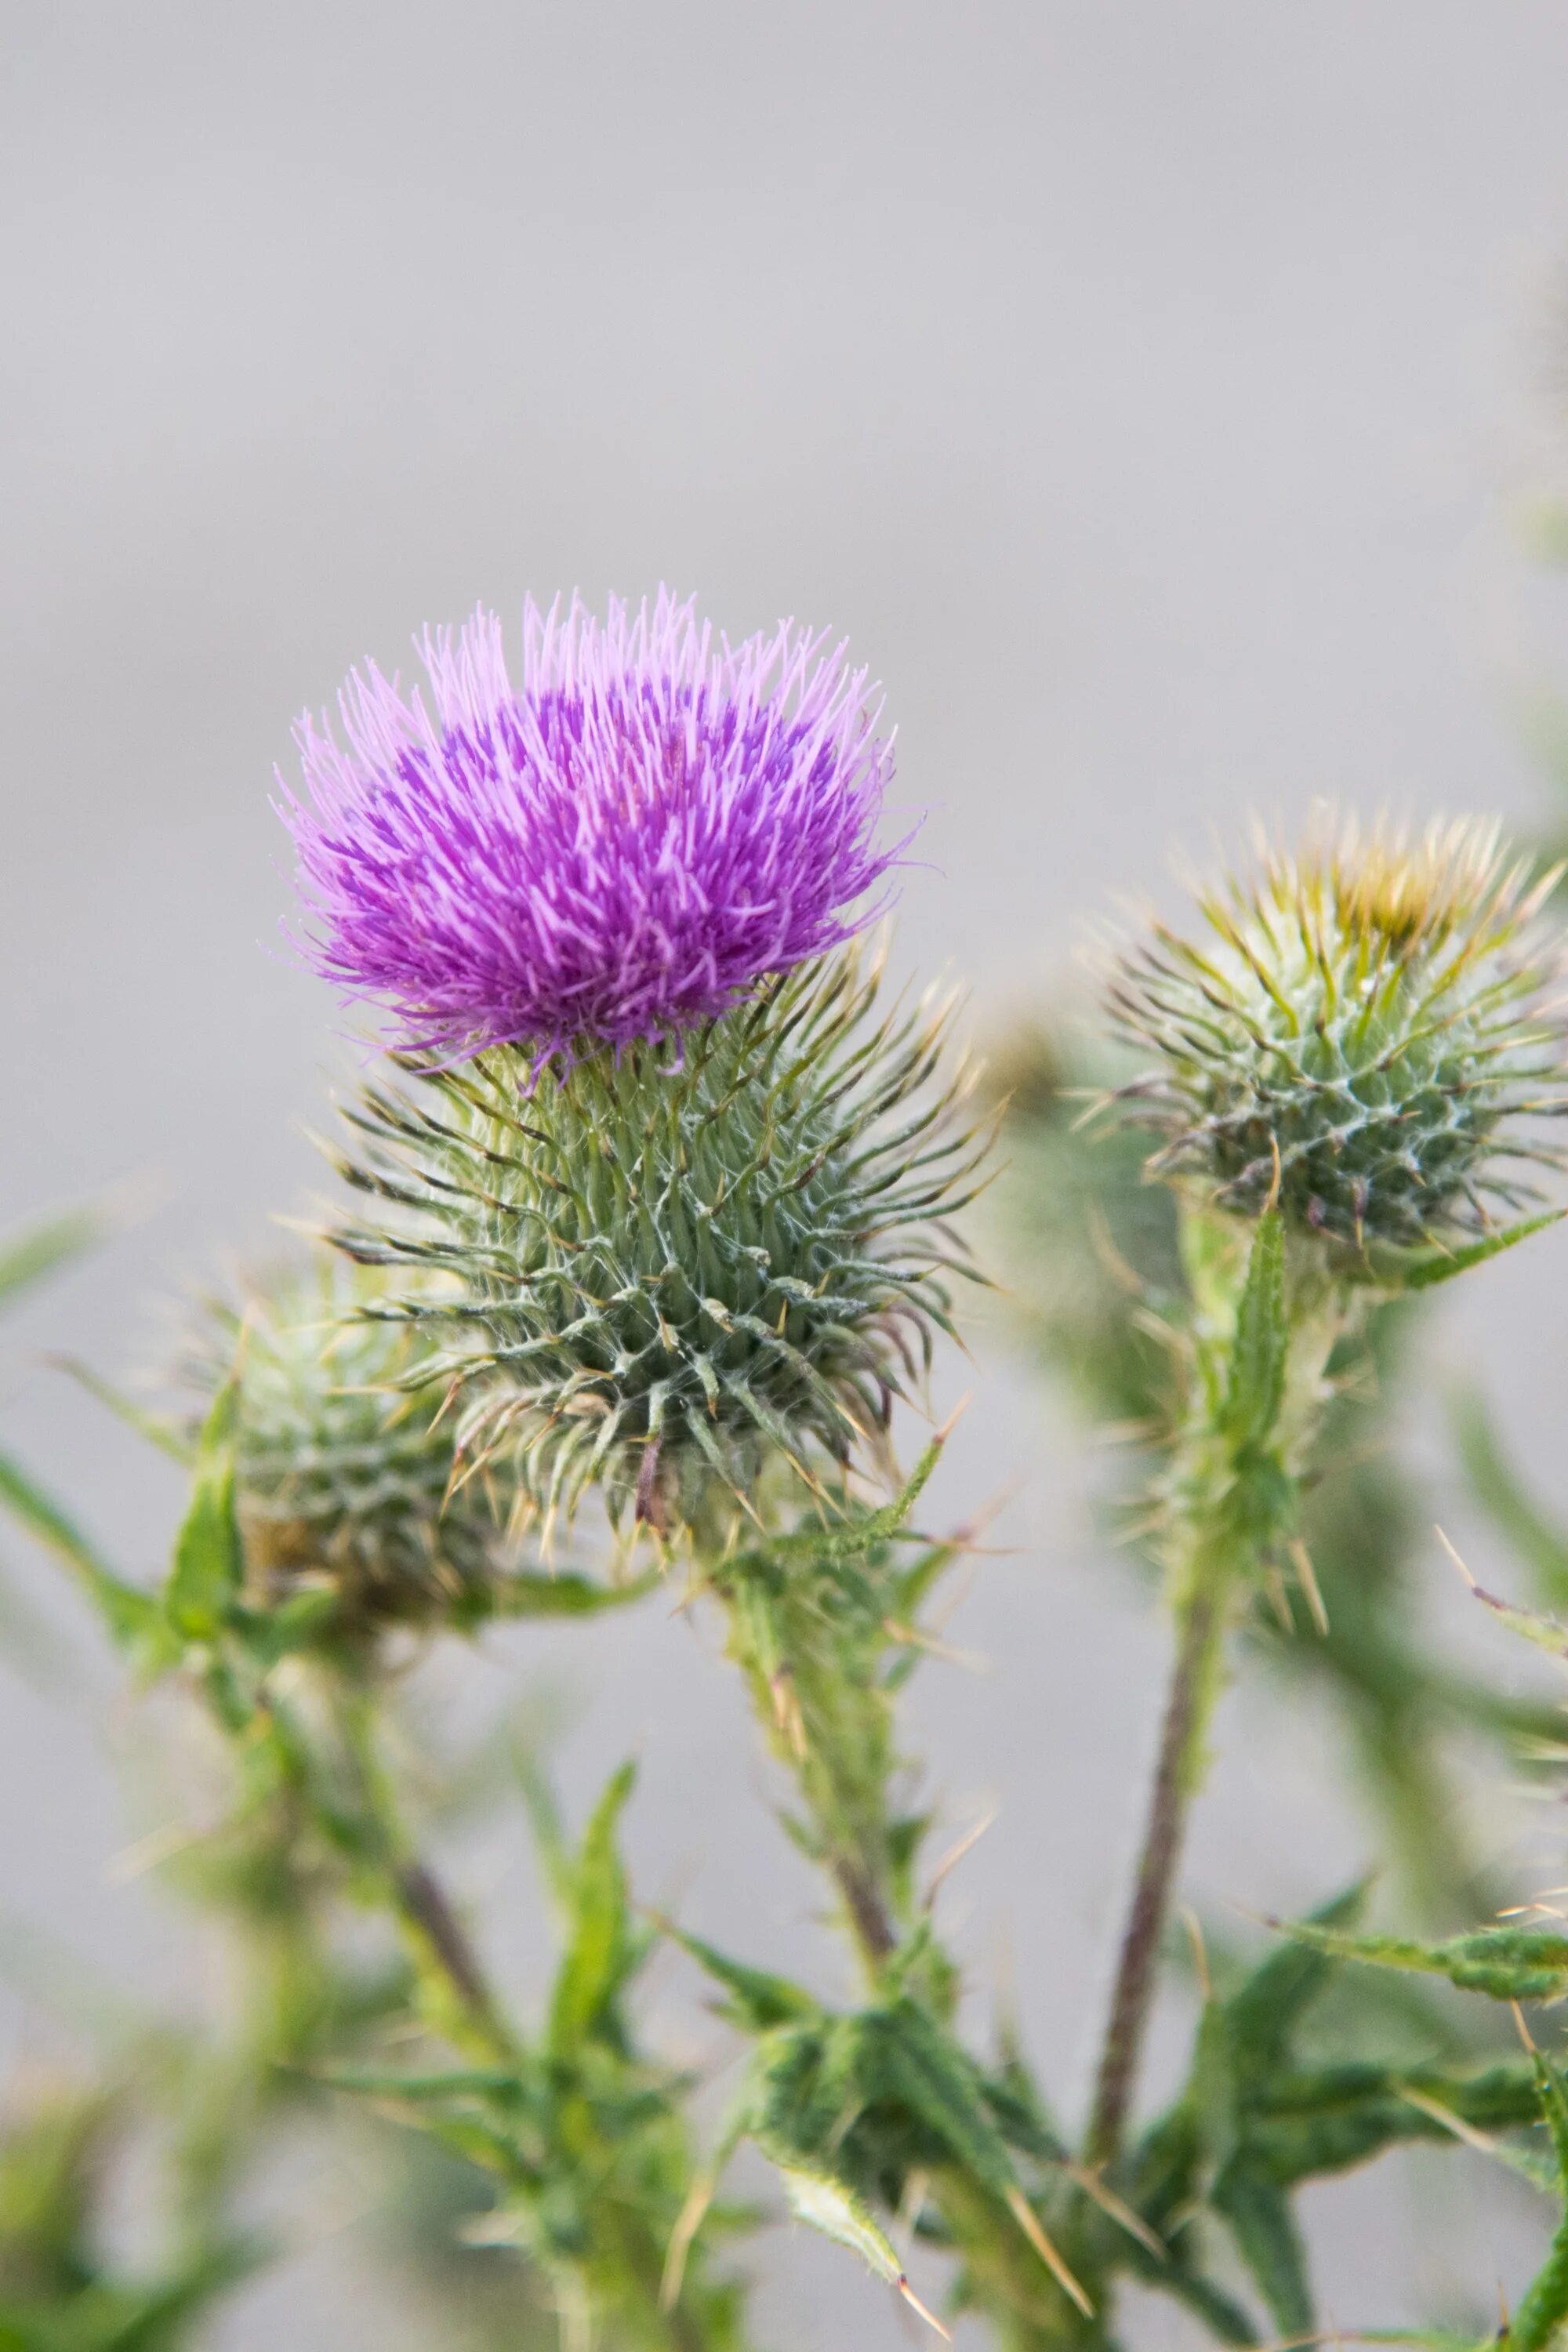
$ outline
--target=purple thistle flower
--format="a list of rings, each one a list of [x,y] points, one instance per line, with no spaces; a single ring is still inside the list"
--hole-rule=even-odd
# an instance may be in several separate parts
[[[459,631],[427,632],[420,646],[430,685],[406,695],[373,665],[352,674],[338,699],[343,741],[307,715],[295,729],[308,801],[284,787],[282,814],[296,844],[312,965],[353,998],[388,1003],[405,1046],[458,1059],[501,1042],[529,1045],[539,1062],[581,1037],[617,1045],[721,1014],[763,975],[784,971],[846,940],[879,911],[852,909],[898,857],[873,839],[893,761],[892,740],[877,737],[865,672],[846,669],[843,648],[788,623],[734,646],[663,590],[634,614],[615,599],[603,624],[574,596],[568,610],[524,605],[521,684],[508,676],[500,620],[480,608]]]

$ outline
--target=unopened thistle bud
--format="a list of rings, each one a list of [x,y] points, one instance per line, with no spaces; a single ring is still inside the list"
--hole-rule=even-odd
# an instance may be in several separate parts
[[[1291,1225],[1356,1252],[1438,1246],[1483,1232],[1537,1197],[1521,1172],[1532,1162],[1556,1168],[1562,1157],[1531,1122],[1563,1109],[1561,1032],[1544,996],[1556,967],[1536,933],[1535,919],[1554,877],[1531,881],[1531,861],[1509,857],[1492,824],[1436,824],[1421,835],[1321,819],[1295,854],[1265,847],[1250,879],[1230,881],[1199,899],[1205,934],[1188,940],[1163,928],[1121,966],[1111,997],[1122,1034],[1159,1055],[1159,1067],[1122,1097],[1166,1135],[1150,1171],[1192,1180],[1221,1208],[1252,1214],[1275,1197]]]
[[[252,1601],[263,1606],[285,1597],[305,1579],[331,1584],[339,1595],[334,1625],[341,1632],[461,1613],[463,1603],[479,1604],[511,1559],[507,1533],[509,1490],[495,1475],[461,1481],[444,1388],[419,1360],[420,1334],[407,1324],[364,1319],[383,1296],[378,1278],[323,1254],[311,1267],[253,1290],[241,1307],[214,1306],[187,1367],[193,1384],[211,1391],[232,1370],[239,1384],[236,1470],[237,1502]]]
[[[459,1443],[479,1458],[507,1452],[539,1506],[570,1512],[591,1482],[658,1527],[693,1518],[714,1495],[750,1496],[770,1455],[813,1479],[812,1456],[838,1462],[885,1428],[891,1399],[928,1353],[931,1325],[949,1326],[942,1269],[959,1265],[940,1224],[976,1159],[972,1138],[950,1122],[954,1087],[932,1082],[942,1044],[941,1018],[879,1016],[876,975],[853,950],[767,985],[752,1003],[682,1035],[560,1060],[524,1097],[527,1053],[500,1047],[406,1089],[369,1087],[350,1117],[369,1145],[342,1172],[384,1204],[378,1220],[336,1235],[352,1256],[386,1269],[387,1306],[447,1337],[442,1371],[463,1382]],[[402,1297],[402,1285],[434,1276],[457,1297]]]

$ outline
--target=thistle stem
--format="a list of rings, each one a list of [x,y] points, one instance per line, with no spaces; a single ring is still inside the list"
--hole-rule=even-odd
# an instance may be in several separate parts
[[[1197,1589],[1184,1614],[1164,1713],[1145,1827],[1124,1930],[1098,2078],[1088,2149],[1090,2163],[1108,2163],[1119,2154],[1142,2049],[1155,1979],[1155,1966],[1199,1773],[1202,1748],[1224,1635],[1228,1577],[1216,1574]]]

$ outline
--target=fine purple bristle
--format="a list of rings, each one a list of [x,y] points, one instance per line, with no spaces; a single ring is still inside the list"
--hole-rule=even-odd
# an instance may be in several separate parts
[[[524,607],[521,683],[509,677],[500,620],[480,608],[460,630],[427,633],[421,646],[429,684],[406,695],[373,665],[351,676],[339,698],[342,739],[307,715],[296,728],[305,794],[283,787],[282,814],[296,843],[310,961],[348,996],[388,1005],[403,1045],[453,1059],[505,1041],[527,1045],[539,1059],[585,1040],[620,1045],[720,1015],[757,982],[841,943],[879,911],[859,903],[898,857],[874,839],[894,759],[891,739],[877,736],[866,672],[847,669],[843,647],[789,624],[733,646],[664,590],[634,613],[614,599],[603,623],[582,604]]]

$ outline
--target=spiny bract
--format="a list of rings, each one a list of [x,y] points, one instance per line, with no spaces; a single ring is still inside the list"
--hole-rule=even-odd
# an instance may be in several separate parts
[[[392,1213],[333,1236],[353,1258],[393,1270],[386,1313],[444,1325],[451,1343],[443,1366],[466,1385],[459,1441],[480,1459],[511,1454],[536,1504],[570,1513],[592,1481],[660,1528],[692,1517],[706,1497],[749,1496],[771,1454],[811,1476],[814,1451],[843,1463],[856,1440],[882,1430],[902,1372],[928,1351],[931,1324],[950,1328],[941,1270],[958,1265],[936,1220],[953,1207],[980,1146],[949,1119],[956,1085],[934,1082],[945,1016],[877,1016],[878,975],[853,950],[772,983],[749,1005],[688,1034],[554,1064],[523,1098],[524,1058],[505,1048],[433,1074],[414,1092],[368,1087],[349,1116],[371,1148],[342,1171]],[[458,1305],[398,1296],[399,1282],[437,1273],[457,1286]]]
[[[1199,943],[1158,928],[1152,943],[1124,961],[1110,999],[1121,1032],[1162,1056],[1159,1071],[1123,1090],[1122,1100],[1168,1135],[1150,1171],[1205,1180],[1220,1206],[1253,1213],[1274,1193],[1297,1225],[1355,1247],[1429,1245],[1494,1223],[1493,1205],[1511,1212],[1536,1196],[1516,1173],[1521,1161],[1558,1165],[1559,1153],[1513,1120],[1561,1110],[1561,1034],[1542,1003],[1553,967],[1532,929],[1552,876],[1531,884],[1531,861],[1507,856],[1493,824],[1436,824],[1420,835],[1321,817],[1295,855],[1264,846],[1253,878],[1229,882],[1199,899],[1209,935]]]
[[[233,1369],[238,1382],[235,1486],[248,1580],[258,1602],[279,1599],[301,1576],[329,1580],[339,1589],[341,1626],[425,1618],[481,1596],[510,1562],[505,1483],[482,1477],[455,1484],[456,1451],[444,1386],[422,1362],[420,1332],[406,1324],[364,1318],[383,1294],[379,1278],[322,1253],[311,1265],[253,1291],[240,1310],[216,1304],[189,1370],[195,1381],[210,1390]]]

